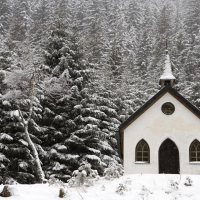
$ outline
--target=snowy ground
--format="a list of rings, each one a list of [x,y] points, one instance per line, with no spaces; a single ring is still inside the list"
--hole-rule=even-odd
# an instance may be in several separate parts
[[[66,187],[67,195],[62,199],[75,200],[189,200],[200,200],[200,175],[154,175],[146,174],[144,175],[139,174],[135,175],[126,175],[118,179],[110,180],[112,181],[101,179],[92,186],[91,187],[69,188]],[[53,200],[60,199],[58,196],[59,191],[59,187],[54,186],[50,186],[47,184],[37,184],[33,185],[13,185],[13,190],[14,196],[7,198],[13,200]],[[187,186],[184,184],[189,182],[186,180],[188,176],[192,182],[192,186]],[[125,188],[124,189],[121,195],[116,192],[117,188],[119,189],[119,184],[121,188]],[[0,185],[0,192],[3,188],[3,185]]]

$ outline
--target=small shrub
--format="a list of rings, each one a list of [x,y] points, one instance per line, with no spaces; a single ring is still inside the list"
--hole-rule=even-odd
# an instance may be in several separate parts
[[[127,178],[125,181],[126,186],[127,185],[131,185],[132,181],[130,178]]]
[[[113,163],[115,164],[109,164],[108,168],[105,169],[104,174],[104,178],[108,180],[110,180],[114,178],[118,178],[124,174],[124,171],[121,165],[117,164]]]
[[[105,185],[102,185],[101,190],[104,191],[106,190]]]
[[[184,185],[188,186],[192,186],[193,181],[192,181],[191,177],[187,177],[185,181]]]
[[[17,185],[19,183],[17,181],[12,178],[8,177],[4,183],[6,185]]]
[[[169,186],[169,187],[175,190],[178,190],[179,186],[179,183],[177,181],[171,180],[170,179]]]
[[[125,191],[128,191],[128,189],[126,185],[126,184],[121,183],[121,185],[120,183],[116,190],[116,194],[117,193],[121,195],[123,195]]]
[[[153,194],[152,193],[146,186],[142,185],[141,192],[138,194],[142,196],[142,199],[146,198],[144,197],[148,198],[149,194]]]
[[[70,187],[83,186],[89,186],[93,185],[93,183],[99,179],[99,176],[97,170],[95,170],[91,169],[91,165],[86,161],[83,161],[78,169],[73,172],[72,177],[73,178],[69,179],[68,184]]]
[[[52,177],[48,180],[49,186],[53,186],[64,187],[64,183],[60,180],[55,178],[56,177]]]

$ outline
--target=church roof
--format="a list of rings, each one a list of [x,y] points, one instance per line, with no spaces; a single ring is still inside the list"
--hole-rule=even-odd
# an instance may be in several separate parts
[[[118,147],[119,155],[123,160],[123,138],[124,130],[133,122],[139,117],[150,107],[165,94],[168,92],[175,98],[180,102],[194,114],[199,118],[200,118],[200,110],[192,104],[187,100],[180,94],[174,89],[169,85],[167,85],[163,88],[155,95],[140,108],[132,115],[122,123],[119,127],[119,133],[118,131],[117,135]]]

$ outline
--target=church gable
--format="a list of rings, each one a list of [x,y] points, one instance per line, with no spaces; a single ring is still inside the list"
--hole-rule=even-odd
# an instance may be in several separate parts
[[[200,117],[200,111],[194,106],[175,90],[171,87],[167,85],[138,110],[123,123],[121,125],[119,128],[118,138],[118,142],[119,152],[122,159],[123,157],[124,133],[125,129],[131,129],[132,126],[135,126],[135,122],[137,119],[137,122],[141,123],[141,126],[145,126],[145,123],[149,123],[147,122],[152,119],[153,116],[155,123],[157,119],[157,124],[158,127],[155,129],[156,125],[156,124],[149,124],[150,128],[148,128],[154,130],[154,132],[162,132],[161,128],[166,126],[166,130],[164,131],[167,131],[167,127],[166,123],[163,118],[170,114],[169,112],[173,112],[173,108],[175,113],[173,113],[171,119],[173,119],[174,120],[170,123],[175,125],[174,126],[174,127],[178,125],[179,126],[183,126],[184,128],[184,124],[180,123],[180,119],[178,123],[178,117],[177,112],[181,110],[177,108],[181,106],[182,113],[179,113],[179,117],[187,117],[189,114],[197,116],[195,117],[198,121]],[[173,102],[176,102],[174,108],[173,107]],[[170,101],[172,101],[172,105],[170,105]],[[183,121],[187,122],[187,118]],[[166,119],[170,119],[170,117],[169,117]],[[161,124],[159,127],[159,122]],[[139,134],[137,133],[132,133],[135,134]],[[167,112],[164,114],[163,112]],[[182,114],[185,113],[185,115]],[[157,103],[160,102],[162,103]],[[175,123],[177,122],[178,124]]]

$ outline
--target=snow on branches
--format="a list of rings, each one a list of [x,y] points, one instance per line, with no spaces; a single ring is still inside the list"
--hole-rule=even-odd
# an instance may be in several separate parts
[[[68,183],[70,187],[83,186],[89,186],[93,185],[94,181],[96,181],[100,178],[99,177],[97,170],[93,170],[92,171],[91,166],[87,161],[83,161],[78,169],[73,172],[72,177],[68,182]]]

